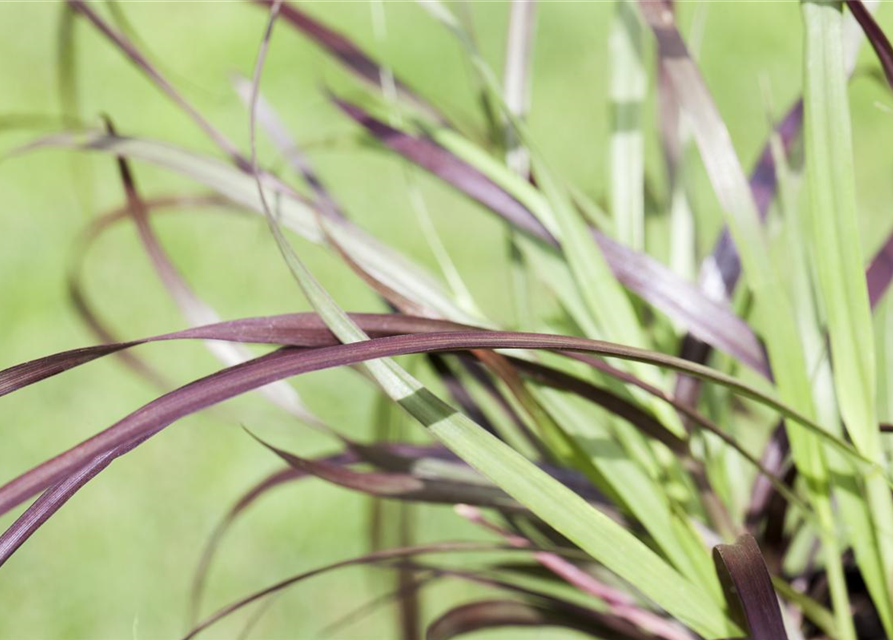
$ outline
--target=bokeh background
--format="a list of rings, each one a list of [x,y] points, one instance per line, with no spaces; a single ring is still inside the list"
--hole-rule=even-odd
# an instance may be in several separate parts
[[[305,455],[328,452],[333,444],[253,396],[232,401],[222,412],[187,418],[116,463],[72,500],[0,570],[0,639],[149,639],[178,637],[184,630],[190,580],[203,543],[224,511],[248,487],[277,467],[277,460],[246,437],[238,421]],[[0,366],[95,342],[69,301],[65,279],[77,237],[90,218],[122,203],[123,195],[110,158],[73,161],[69,153],[45,150],[0,162]],[[326,88],[351,98],[359,94],[353,79],[284,22],[276,28],[262,89],[308,152],[334,195],[359,224],[431,268],[437,267],[406,196],[406,178],[399,162],[369,145],[357,145],[357,129],[328,104]],[[683,32],[699,40],[700,64],[746,167],[752,164],[770,125],[801,91],[802,35],[797,1],[677,2]],[[549,161],[571,182],[601,201],[607,186],[607,33],[611,2],[540,2],[535,50],[531,127]],[[205,612],[288,575],[368,550],[368,500],[313,480],[280,489],[259,502],[229,535],[211,575]],[[247,149],[248,117],[229,84],[232,72],[250,75],[266,19],[266,12],[243,2],[149,2],[119,2],[155,62],[212,122]],[[195,289],[227,319],[307,309],[260,219],[185,211],[154,222],[165,246]],[[109,357],[0,400],[0,475],[3,482],[96,432],[158,395],[156,390]],[[483,129],[470,66],[455,41],[412,1],[385,1],[386,39],[375,38],[370,4],[363,2],[301,2],[302,7],[389,64],[415,89],[470,129]],[[8,1],[0,4],[0,146],[4,153],[41,134],[15,127],[21,116],[58,116],[57,62],[61,3]],[[215,152],[197,128],[83,20],[77,22],[76,55],[83,114],[92,122],[109,113],[119,131]],[[185,326],[152,271],[130,225],[120,225],[104,236],[87,260],[87,295],[118,335],[131,338]],[[859,72],[851,87],[864,248],[872,253],[889,230],[893,198],[893,98],[869,72],[877,67],[870,50],[862,53]],[[430,179],[417,177],[440,234],[479,304],[494,318],[510,317],[503,230],[491,217]],[[390,586],[385,572],[354,568],[293,588],[274,604],[251,637],[317,639],[325,626]],[[354,372],[342,371],[310,375],[293,383],[314,410],[357,440],[371,437],[374,390]],[[360,281],[327,252],[297,240],[296,246],[341,305],[355,311],[381,310],[380,303]],[[186,382],[219,366],[200,344],[166,344],[140,348],[140,354],[176,381]],[[498,2],[450,2],[455,10],[470,12],[481,49],[494,67],[501,68],[509,5]],[[446,509],[422,508],[417,513],[419,539],[483,538]],[[702,176],[695,175],[700,250],[708,251],[720,225],[718,211]],[[200,187],[165,172],[138,164],[137,177],[145,195],[201,192]],[[387,608],[329,637],[367,639],[395,637],[393,610]],[[426,593],[425,616],[478,592],[464,584],[446,582]],[[654,128],[649,133],[649,176],[660,189],[664,177]],[[650,250],[662,256],[665,218],[659,211],[649,219]],[[481,638],[571,638],[571,633],[535,631],[480,634]],[[236,638],[245,615],[209,631],[208,638]],[[893,8],[880,7],[879,22],[893,28]],[[274,151],[262,144],[261,157],[277,167]],[[0,518],[5,528],[17,513]]]

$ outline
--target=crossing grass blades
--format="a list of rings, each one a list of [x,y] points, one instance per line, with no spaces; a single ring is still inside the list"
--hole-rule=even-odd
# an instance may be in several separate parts
[[[725,124],[676,24],[673,5],[662,0],[614,0],[609,44],[610,177],[607,210],[555,171],[526,123],[538,13],[550,9],[527,0],[508,2],[507,50],[501,74],[483,59],[468,25],[439,1],[418,2],[418,20],[434,20],[461,45],[473,71],[488,132],[480,133],[443,105],[433,104],[330,25],[324,25],[297,4],[266,0],[250,3],[269,16],[252,77],[233,80],[250,122],[250,149],[242,149],[204,118],[142,50],[122,7],[71,0],[63,7],[62,74],[67,115],[80,120],[72,49],[76,24],[88,24],[202,129],[220,152],[212,156],[116,131],[111,123],[55,132],[15,151],[14,156],[54,147],[100,155],[117,164],[124,200],[120,209],[97,216],[82,237],[70,276],[71,296],[100,343],[48,356],[0,371],[0,396],[64,373],[74,386],[79,365],[112,355],[157,386],[166,378],[130,350],[147,342],[206,341],[223,366],[218,372],[165,392],[152,402],[0,487],[1,512],[28,506],[0,537],[0,565],[107,466],[184,417],[255,390],[303,425],[325,432],[334,442],[331,455],[311,459],[264,440],[246,424],[246,446],[262,446],[279,467],[228,509],[197,562],[185,638],[197,637],[234,613],[329,571],[365,564],[393,570],[395,590],[367,608],[397,604],[402,638],[440,640],[497,627],[566,627],[598,639],[829,638],[848,640],[893,637],[893,479],[888,460],[889,328],[876,319],[889,313],[885,293],[893,279],[893,236],[874,257],[860,249],[847,84],[862,40],[874,49],[885,77],[893,83],[893,49],[872,16],[879,2],[802,0],[805,93],[778,122],[749,176],[742,167]],[[261,90],[264,64],[274,36],[307,38],[355,78],[359,99],[327,95],[363,143],[400,160],[406,170],[407,188],[443,273],[435,274],[361,228],[314,168]],[[272,489],[314,477],[376,500],[375,539],[399,542],[288,578],[234,602],[207,606],[205,579],[229,528]],[[222,321],[172,264],[153,229],[152,216],[174,208],[236,211],[265,220],[287,267],[313,312]],[[82,291],[81,262],[95,240],[116,224],[134,224],[151,263],[189,326],[162,335],[117,339],[102,325]],[[514,321],[505,327],[482,312],[419,200],[417,182],[423,175],[440,181],[504,224],[509,242],[492,250],[517,286]],[[409,416],[418,434],[409,441],[355,441],[310,411],[287,381],[304,373],[352,366],[379,389],[382,426]],[[388,313],[345,313],[302,261],[296,239],[328,247],[376,293]],[[685,148],[696,148],[724,217],[718,241],[697,272],[691,202],[683,174],[697,170]],[[416,502],[441,505],[489,535],[489,543],[456,540],[415,543],[404,526]],[[668,188],[646,198],[644,98],[656,92]],[[443,609],[426,621],[419,610],[428,587],[446,579],[485,587],[487,598]],[[144,196],[134,172],[145,163],[191,179],[194,192]],[[643,252],[646,208],[671,219],[668,247],[672,268]],[[256,151],[258,136],[269,137],[289,173],[274,174]],[[430,385],[392,359],[414,354]],[[460,570],[447,561],[457,554],[479,560]],[[524,291],[546,292],[533,305]],[[259,357],[247,345],[273,347]]]

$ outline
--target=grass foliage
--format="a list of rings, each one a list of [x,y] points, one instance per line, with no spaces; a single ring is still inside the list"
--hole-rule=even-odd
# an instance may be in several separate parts
[[[884,294],[893,278],[891,240],[871,259],[863,251],[848,91],[859,45],[868,36],[885,76],[893,81],[893,50],[872,16],[878,2],[802,0],[804,95],[774,127],[750,176],[746,173],[716,102],[699,70],[697,45],[678,31],[672,1],[615,0],[607,42],[610,100],[601,116],[609,123],[608,177],[605,204],[557,170],[528,123],[541,6],[530,0],[506,2],[507,36],[502,79],[486,60],[465,4],[418,0],[416,20],[433,22],[458,44],[468,64],[484,128],[415,91],[387,65],[294,2],[255,0],[267,20],[251,77],[233,79],[250,125],[233,140],[177,88],[182,79],[155,64],[123,4],[70,1],[60,7],[59,68],[62,126],[9,152],[8,161],[50,148],[70,150],[81,204],[92,209],[92,166],[114,162],[125,198],[120,209],[93,218],[69,274],[71,297],[99,344],[54,354],[0,371],[0,396],[109,355],[164,392],[112,425],[0,486],[0,511],[20,514],[0,536],[0,566],[105,468],[180,419],[256,391],[301,427],[315,429],[331,442],[333,453],[315,458],[256,434],[254,424],[228,412],[218,415],[246,427],[245,446],[262,448],[280,468],[237,500],[208,542],[195,573],[183,638],[196,637],[233,615],[258,625],[277,592],[330,571],[357,565],[384,567],[393,590],[352,615],[394,605],[401,638],[441,640],[501,627],[558,627],[602,639],[831,638],[849,640],[893,637],[893,478],[888,437],[891,338]],[[439,273],[364,228],[276,113],[285,109],[261,95],[266,59],[286,30],[308,39],[354,78],[351,92],[326,91],[326,98],[353,131],[346,153],[363,146],[399,159],[406,192]],[[207,577],[227,530],[270,489],[312,477],[370,497],[373,551],[295,575],[232,602],[207,605]],[[154,231],[154,216],[171,207],[262,216],[296,285],[280,295],[314,311],[224,321],[178,271]],[[188,327],[157,336],[116,338],[83,294],[81,263],[92,242],[117,223],[132,223],[159,279]],[[204,133],[216,154],[115,130],[113,112],[98,127],[80,105],[76,43],[87,36],[102,38]],[[513,318],[489,317],[466,284],[479,275],[456,267],[418,184],[437,180],[503,226],[505,241],[491,245],[491,259],[512,283]],[[298,375],[349,366],[380,395],[376,434],[364,442],[312,412],[288,381]],[[131,348],[170,341],[202,341],[222,365],[219,371],[179,387]],[[320,245],[349,268],[378,301],[377,313],[348,313],[319,281],[302,253]],[[413,527],[419,502],[441,506],[479,533],[477,540],[418,540]],[[703,170],[725,223],[713,252],[699,254],[694,225],[705,216],[688,183]],[[135,177],[146,165],[181,177],[192,190],[145,196]],[[485,595],[460,603],[425,597],[433,584],[465,582]],[[389,47],[386,2],[369,3],[376,39]],[[660,144],[667,184],[655,189],[646,149]],[[650,215],[667,220],[668,237],[648,237]],[[648,119],[649,96],[655,98],[657,133]]]

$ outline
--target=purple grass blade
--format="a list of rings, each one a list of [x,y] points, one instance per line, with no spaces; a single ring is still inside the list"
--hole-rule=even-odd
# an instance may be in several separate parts
[[[876,307],[888,289],[893,281],[893,232],[874,256],[866,272],[866,276],[870,302],[872,309]]]
[[[108,344],[124,341],[117,338],[88,300],[82,284],[84,261],[90,249],[103,233],[117,223],[128,219],[131,215],[129,206],[124,206],[97,217],[81,232],[73,258],[68,269],[67,280],[68,293],[75,310],[90,331],[101,343]],[[183,195],[163,196],[146,200],[143,204],[148,212],[156,212],[169,211],[181,206],[200,207],[226,207],[232,204],[217,195]],[[152,385],[163,390],[168,390],[173,386],[167,377],[133,353],[127,350],[122,350],[115,353],[124,365]]]
[[[893,89],[893,48],[885,34],[861,0],[846,0],[846,4],[861,27],[877,56],[889,85]]]
[[[180,108],[189,115],[211,140],[227,153],[235,163],[243,168],[247,165],[244,157],[230,140],[201,115],[173,86],[162,74],[138,49],[125,35],[115,30],[93,10],[89,3],[82,0],[68,0],[70,6],[85,17],[144,73]]]
[[[317,45],[337,60],[348,70],[361,80],[377,89],[380,85],[380,80],[384,72],[379,64],[346,37],[321,23],[292,3],[282,3],[280,10],[281,19],[310,39]],[[411,90],[396,77],[394,81],[398,96],[438,122],[446,123],[445,117],[434,107]],[[276,0],[251,0],[255,4],[265,7],[272,7]]]
[[[233,342],[308,347],[330,346],[338,342],[315,313],[301,313],[227,321],[136,340],[80,348],[43,357],[0,371],[0,396],[4,395],[104,356],[150,342],[177,340],[213,340]],[[392,314],[352,314],[352,318],[372,337],[429,331],[430,332],[471,328],[449,322]]]
[[[192,625],[197,621],[209,570],[214,556],[225,534],[237,518],[258,499],[271,490],[284,484],[314,476],[305,470],[288,467],[271,474],[253,486],[232,505],[223,518],[215,527],[206,541],[193,577],[190,593],[190,611],[189,618]],[[352,452],[348,451],[325,457],[322,461],[336,465],[354,464],[359,458]]]
[[[760,344],[747,324],[731,312],[728,307],[708,298],[653,258],[623,246],[593,228],[592,232],[615,275],[622,284],[672,319],[680,323],[705,341],[715,345],[761,373],[767,373],[765,355]],[[427,138],[413,136],[376,119],[357,106],[335,98],[335,103],[350,117],[388,148],[428,171],[470,198],[480,203],[522,231],[552,246],[557,246],[556,240],[527,208],[475,168]]]
[[[134,175],[126,158],[116,156],[119,174],[125,191],[129,213],[136,227],[141,242],[159,279],[187,322],[194,327],[219,322],[220,318],[214,309],[195,293],[172,262],[163,248],[150,223],[148,211],[138,191]],[[308,425],[325,432],[332,432],[331,428],[307,408],[294,388],[281,381],[260,389],[259,393],[275,405]],[[252,358],[251,352],[241,344],[215,341],[205,341],[206,348],[224,365],[238,364]],[[115,129],[107,118],[106,127],[111,135],[115,135]]]
[[[208,570],[223,538],[235,521],[252,505],[270,491],[284,484],[313,476],[303,469],[289,467],[273,473],[260,481],[243,494],[230,508],[215,528],[205,544],[193,580],[191,600],[192,621],[195,622]],[[327,463],[343,466],[363,461],[379,468],[396,472],[411,469],[415,460],[425,458],[447,461],[470,468],[443,445],[415,445],[403,443],[379,443],[368,446],[353,444],[350,450],[321,459]],[[594,490],[586,478],[576,472],[540,464],[542,469],[590,501],[599,504],[599,508],[617,522],[624,522],[623,517],[608,504],[604,496]]]
[[[395,602],[401,602],[410,598],[418,599],[425,587],[435,583],[439,577],[427,574],[419,578],[412,577],[411,570],[404,570],[408,577],[405,582],[400,582],[397,588],[373,599],[339,617],[333,622],[326,625],[319,633],[319,637],[336,637],[339,632],[343,635],[344,629],[358,624],[362,620],[373,614],[381,608]],[[406,633],[406,627],[401,626],[401,632]],[[412,632],[418,631],[418,627],[413,627]]]
[[[560,614],[545,605],[526,604],[515,600],[484,600],[457,606],[447,611],[429,625],[426,634],[426,640],[449,640],[472,633],[490,629],[528,627],[536,628],[555,627],[563,627],[586,633],[592,637],[606,637],[592,629],[589,621],[577,620]],[[614,635],[609,637],[635,637]]]
[[[344,465],[333,464],[325,461],[304,459],[274,446],[252,434],[255,439],[294,469],[302,470],[328,482],[347,489],[379,497],[432,503],[453,504],[462,502],[506,509],[516,509],[520,506],[500,490],[484,484],[445,480],[404,473],[373,471],[355,471]]]
[[[383,564],[395,560],[421,555],[445,553],[445,554],[518,550],[506,546],[472,542],[440,542],[430,544],[383,550],[337,562],[293,576],[243,598],[219,610],[199,623],[184,636],[182,640],[190,640],[218,622],[246,606],[300,582],[339,569],[353,566]]]
[[[544,551],[536,551],[533,556],[538,563],[553,574],[581,591],[599,599],[604,603],[609,613],[634,625],[664,640],[693,640],[692,634],[676,622],[669,621],[637,605],[632,597],[623,591],[599,581],[590,574],[568,560],[556,554]],[[454,509],[463,517],[497,534],[508,543],[521,548],[532,547],[530,540],[514,534],[487,520],[479,510],[472,506],[461,504]]]
[[[673,357],[614,344],[573,337],[523,333],[478,331],[457,331],[453,332],[391,336],[354,343],[311,349],[286,348],[223,370],[166,394],[141,408],[107,429],[0,487],[0,514],[71,474],[93,459],[118,448],[149,438],[181,418],[273,382],[315,371],[357,364],[374,359],[422,353],[485,349],[536,349],[556,351],[593,351],[604,357],[623,357],[718,380],[739,392],[759,399],[766,404],[785,413],[818,434],[824,434],[820,427],[766,396],[732,379]],[[845,449],[851,455],[858,455],[843,443],[826,434],[828,442]],[[16,533],[8,530],[0,540]]]
[[[608,390],[597,386],[573,375],[532,362],[511,358],[510,362],[525,376],[536,382],[557,389],[572,392],[604,408],[608,411],[624,419],[637,429],[648,436],[661,442],[676,454],[687,455],[689,451],[687,442],[668,431],[655,417],[632,402],[628,401]]]
[[[756,540],[750,534],[743,534],[733,545],[719,545],[714,550],[714,557],[732,614],[741,618],[739,622],[745,623],[750,632],[748,636],[751,640],[788,640],[777,598],[766,566]]]

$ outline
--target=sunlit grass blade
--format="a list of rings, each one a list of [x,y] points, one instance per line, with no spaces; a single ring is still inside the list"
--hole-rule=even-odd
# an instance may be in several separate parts
[[[686,113],[708,175],[739,253],[749,287],[756,301],[755,322],[764,335],[770,362],[780,397],[812,418],[816,415],[806,358],[791,304],[768,250],[769,246],[751,190],[731,141],[730,135],[696,66],[688,54],[671,13],[663,10],[662,5],[641,0],[639,6],[657,41],[662,63],[666,67],[682,108]],[[829,475],[823,449],[818,440],[795,425],[788,425],[793,457],[799,469],[814,480],[808,486],[810,498],[825,529],[822,541],[837,618],[842,637],[852,639],[855,634],[849,613],[849,597],[844,580],[838,539],[831,533],[834,521],[829,496]]]
[[[818,282],[817,297],[827,319],[835,390],[841,418],[855,446],[864,456],[883,464],[887,456],[881,445],[876,402],[876,368],[872,322],[858,227],[855,177],[846,76],[841,47],[843,17],[839,3],[807,0],[801,7],[806,28],[805,43],[806,168],[809,191],[809,225],[812,235],[814,266]],[[873,598],[887,630],[893,629],[893,605],[890,594],[889,577],[893,572],[893,544],[889,541],[893,526],[893,499],[884,482],[873,472],[863,476],[868,520],[874,522],[874,533],[883,568],[881,579],[869,582]],[[859,558],[860,564],[876,561],[876,556]]]
[[[504,99],[507,106],[517,117],[524,119],[530,107],[532,74],[531,70],[536,21],[536,0],[512,0],[506,42],[506,50],[503,75]],[[523,178],[529,176],[529,154],[517,138],[512,128],[508,126],[505,131],[506,162],[509,168]]]
[[[776,173],[771,148],[771,137],[778,135],[787,153],[801,133],[803,117],[803,103],[800,97],[789,109],[770,135],[770,139],[765,142],[757,163],[750,176],[751,191],[761,217],[765,218],[769,208],[776,195]],[[706,291],[731,298],[740,277],[741,265],[737,250],[727,227],[724,227],[711,253],[701,265],[700,282]],[[848,75],[853,74],[861,41],[858,26],[848,25],[844,34],[845,58]],[[698,362],[705,362],[711,350],[699,348],[688,356]],[[862,4],[870,14],[879,4],[878,0],[870,0]],[[687,389],[687,394],[695,394],[697,389]]]
[[[611,131],[610,146],[610,207],[618,241],[636,250],[643,250],[645,245],[644,169],[643,105],[647,89],[647,74],[645,69],[643,29],[632,0],[616,0],[609,38]]]

